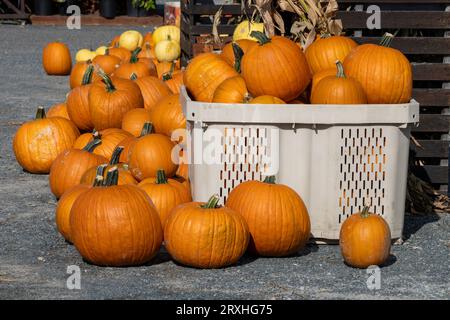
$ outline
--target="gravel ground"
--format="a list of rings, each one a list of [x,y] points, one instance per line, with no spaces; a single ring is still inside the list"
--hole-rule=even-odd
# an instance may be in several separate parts
[[[68,77],[47,77],[41,67],[41,51],[46,42],[59,39],[69,44],[72,52],[81,47],[96,47],[127,28],[115,27],[91,27],[76,31],[70,31],[61,27],[11,26],[0,26],[0,68],[1,72],[0,89],[1,158],[0,191],[0,299],[106,299],[110,298],[163,299],[449,299],[450,287],[449,238],[450,216],[406,217],[404,244],[393,246],[391,259],[381,270],[381,289],[369,290],[366,284],[369,274],[364,270],[353,269],[343,264],[338,246],[311,245],[296,256],[281,259],[244,257],[239,265],[219,270],[199,270],[183,267],[172,262],[164,249],[154,261],[145,266],[129,268],[102,268],[87,264],[82,260],[73,246],[67,244],[57,232],[54,221],[55,200],[49,190],[47,175],[31,175],[22,171],[15,161],[11,145],[13,134],[22,122],[33,117],[37,105],[48,106],[64,100],[68,87]],[[71,265],[79,266],[81,270],[81,290],[69,290],[66,285],[68,275],[67,267]]]

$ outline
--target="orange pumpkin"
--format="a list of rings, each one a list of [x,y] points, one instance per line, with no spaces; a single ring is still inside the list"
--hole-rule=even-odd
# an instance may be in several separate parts
[[[250,34],[258,39],[259,45],[255,46],[251,49],[243,56],[241,64],[242,75],[247,85],[249,92],[255,97],[263,95],[269,95],[277,97],[285,101],[289,101],[294,99],[300,95],[307,87],[311,79],[311,74],[305,56],[300,48],[292,41],[284,37],[279,36],[275,36],[270,39],[260,32],[254,31]]]
[[[71,57],[69,49],[65,44],[58,42],[53,42],[46,45],[43,51],[42,59],[45,72],[49,75],[69,75],[71,71],[72,63]]]
[[[119,162],[124,163],[129,163],[129,159],[131,151],[133,148],[138,139],[139,138],[152,133],[153,129],[153,125],[149,122],[145,122],[142,127],[141,133],[138,137],[132,136],[132,135],[123,139],[119,144],[119,145],[124,147],[123,151],[120,156],[119,161]]]
[[[219,103],[246,103],[250,99],[250,95],[248,92],[246,84],[243,78],[240,75],[224,80],[216,89],[214,93],[212,102]]]
[[[162,76],[162,79],[167,86],[168,86],[172,93],[177,94],[181,93],[180,92],[181,86],[183,86],[184,82],[183,84],[184,73],[183,71],[179,71],[175,72],[174,65],[175,67],[175,63],[172,63],[170,71],[166,73]]]
[[[286,103],[282,100],[276,97],[268,95],[263,95],[252,99],[249,103],[252,104],[284,104]]]
[[[21,166],[27,171],[31,173],[48,173],[53,162],[59,154],[65,150],[70,149],[77,138],[80,134],[75,125],[70,121],[64,118],[59,117],[51,118],[46,118],[44,108],[40,106],[37,111],[35,120],[27,122],[20,126],[15,135],[13,141],[13,148],[16,159]]]
[[[165,74],[169,73],[172,68],[175,71],[172,73],[177,73],[177,72],[179,69],[179,67],[177,67],[177,64],[173,62],[169,62],[165,61],[166,62],[159,62],[155,63],[157,71],[157,75],[159,79],[162,79]]]
[[[144,45],[143,46],[142,51],[139,52],[138,57],[139,58],[145,58],[149,59],[153,62],[156,57],[155,55],[153,46],[149,43],[144,41]],[[156,64],[154,64],[155,66],[156,68]]]
[[[70,88],[72,89],[76,87],[81,86],[82,84],[88,68],[92,65],[92,61],[86,61],[84,62],[80,62],[76,63],[72,69],[69,79]],[[101,79],[97,74],[93,73],[91,77],[91,83],[96,82],[101,80]]]
[[[58,103],[49,108],[46,115],[48,119],[49,118],[56,117],[61,117],[66,119],[71,120],[69,116],[67,111],[67,107],[66,103]]]
[[[249,227],[251,237],[249,248],[251,253],[263,256],[286,256],[295,253],[305,245],[310,235],[310,219],[306,208],[302,200],[298,194],[288,186],[275,184],[275,177],[267,177],[264,182],[256,181],[248,181],[240,184],[234,189],[230,193],[226,202],[226,206],[239,212],[245,219]]]
[[[219,268],[235,264],[245,252],[249,241],[249,234],[248,227],[244,219],[235,211],[229,208],[217,206],[218,200],[218,196],[214,196],[206,203],[192,202],[179,205],[172,212],[167,220],[164,231],[165,246],[173,259],[185,265],[200,268]]]
[[[81,85],[76,87],[69,92],[67,96],[67,111],[70,118],[80,130],[89,131],[93,129],[94,125],[91,119],[89,107],[89,101],[88,97],[89,91],[91,87],[91,83],[94,70],[94,68],[91,64],[86,70],[85,74],[82,81]]]
[[[142,108],[137,108],[129,111],[125,114],[122,120],[122,129],[132,134],[133,136],[138,137],[140,136],[142,129],[145,123],[151,121],[151,113],[149,110]]]
[[[118,36],[115,36],[112,40],[110,44],[110,47],[118,47],[119,45],[120,35],[116,35]]]
[[[341,226],[339,243],[342,255],[346,263],[351,266],[359,268],[366,268],[372,265],[382,265],[388,258],[390,254],[391,240],[391,235],[389,227],[385,220],[380,216],[369,212],[369,207],[364,207],[362,212],[351,215]]]
[[[322,70],[314,74],[312,80],[311,91],[311,95],[312,93],[319,82],[323,79],[329,76],[335,76],[337,72],[337,69],[335,65],[333,68],[330,68]]]
[[[231,42],[227,44],[223,47],[221,55],[220,55],[222,59],[224,59],[230,66],[235,67],[236,59],[236,57],[235,52],[236,48],[233,48],[233,44],[237,45],[242,51],[243,55],[244,54],[258,44],[254,41],[246,39],[241,39],[234,42]]]
[[[152,259],[158,252],[162,242],[163,234],[158,214],[151,200],[145,192],[135,185],[117,185],[118,175],[117,170],[111,169],[108,174],[105,185],[91,188],[80,195],[73,205],[70,216],[71,237],[76,248],[84,259],[94,264],[104,266],[121,266],[140,265]]]
[[[410,101],[412,92],[412,71],[411,66],[407,58],[399,51],[389,47],[394,35],[390,34],[385,34],[380,45],[370,44],[365,44],[357,47],[345,58],[344,65],[347,75],[359,81],[367,95],[368,103],[373,104],[395,104],[406,103]]]
[[[151,110],[162,98],[171,94],[172,93],[168,86],[164,82],[159,79],[155,77],[150,76],[136,79],[135,82],[139,87],[143,96],[144,104],[145,109]]]
[[[65,151],[59,154],[52,164],[49,176],[49,183],[52,193],[58,198],[67,190],[74,186],[79,184],[82,176],[89,168],[97,166],[107,161],[107,159],[101,156],[92,153],[95,147],[101,143],[101,139],[96,139],[86,145],[82,150],[73,148]]]
[[[317,38],[305,51],[306,58],[313,74],[328,69],[334,69],[336,60],[343,61],[352,49],[358,46],[356,42],[347,37],[340,36],[321,35],[323,36]]]
[[[152,32],[147,32],[144,36],[143,40],[144,46],[145,46],[148,42],[149,46],[153,47],[154,45],[153,35]]]
[[[102,78],[104,82],[94,83],[89,90],[89,108],[92,122],[97,130],[101,130],[109,128],[120,128],[121,126],[123,115],[128,111],[135,108],[143,107],[144,103],[142,95],[138,85],[131,80],[115,78],[113,80],[103,72],[99,72],[99,74]]]
[[[131,52],[128,50],[122,47],[113,47],[108,50],[109,55],[115,56],[119,58],[121,62],[119,63],[125,63],[129,61],[131,57]]]
[[[174,94],[165,97],[161,99],[151,111],[151,121],[154,127],[155,132],[163,134],[171,137],[173,131],[177,129],[186,129],[186,119],[183,113],[179,94]]]
[[[86,133],[81,135],[74,143],[73,148],[82,149],[84,144],[85,145],[95,139],[101,139],[102,143],[97,147],[95,148],[93,152],[106,158],[107,159],[111,158],[115,149],[124,139],[128,137],[132,137],[131,134],[121,129],[114,128],[110,128],[97,132],[95,129],[93,133]]]
[[[114,72],[114,77],[125,79],[129,79],[134,74],[138,78],[149,76],[157,76],[156,68],[151,60],[147,59],[141,59],[137,57],[138,53],[139,53],[141,48],[137,48],[132,54],[130,60],[121,64]]]
[[[107,49],[107,51],[105,55],[97,55],[92,61],[93,65],[98,65],[105,73],[109,75],[113,73],[121,63],[121,59],[119,57],[109,54],[109,49]]]
[[[215,90],[226,79],[237,76],[238,74],[235,70],[222,59],[214,53],[202,53],[193,58],[187,67],[184,76],[184,83],[191,94],[197,101],[212,102]]]
[[[344,73],[343,66],[339,60],[338,62],[336,62],[338,73],[334,76],[330,76],[323,79],[317,84],[311,96],[311,103],[316,104],[367,104],[367,97],[360,83],[356,80],[352,78],[347,78]]]
[[[177,206],[183,203],[190,202],[192,201],[191,195],[188,189],[181,183],[173,179],[167,179],[163,170],[158,170],[156,178],[148,178],[141,181],[138,186],[147,193],[152,200],[159,214],[163,228],[168,217],[172,210]]]

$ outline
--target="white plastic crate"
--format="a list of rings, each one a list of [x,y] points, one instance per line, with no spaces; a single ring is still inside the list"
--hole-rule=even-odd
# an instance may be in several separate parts
[[[187,130],[190,137],[187,141],[187,155],[190,160],[189,171],[194,201],[205,201],[214,193],[218,193],[224,203],[229,192],[241,182],[252,179],[261,180],[263,176],[275,174],[278,183],[285,184],[296,190],[305,202],[311,219],[311,231],[314,238],[338,240],[341,225],[348,216],[362,209],[363,204],[369,205],[372,212],[382,215],[389,224],[393,240],[402,236],[409,148],[410,126],[419,122],[419,104],[414,100],[407,104],[385,105],[267,105],[207,103],[192,101],[183,87],[181,95],[182,106],[187,119]]]

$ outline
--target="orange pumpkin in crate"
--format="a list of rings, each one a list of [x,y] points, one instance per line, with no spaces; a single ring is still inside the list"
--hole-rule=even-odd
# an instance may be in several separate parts
[[[219,103],[245,103],[252,98],[248,92],[247,87],[245,81],[240,75],[224,80],[216,89],[214,93],[212,102]]]

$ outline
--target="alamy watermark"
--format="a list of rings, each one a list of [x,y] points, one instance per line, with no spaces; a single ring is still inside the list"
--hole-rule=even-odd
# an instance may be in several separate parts
[[[66,281],[66,285],[67,289],[72,290],[80,290],[81,288],[81,271],[79,266],[75,265],[69,265],[67,268],[66,273],[70,275],[69,276]]]

